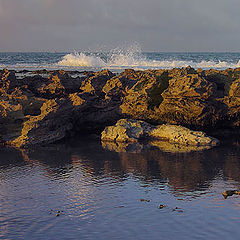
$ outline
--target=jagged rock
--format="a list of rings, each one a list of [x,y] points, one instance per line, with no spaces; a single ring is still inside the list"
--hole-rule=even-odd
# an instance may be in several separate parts
[[[231,86],[234,81],[240,78],[240,68],[235,68],[237,69],[228,69],[219,71],[214,69],[206,70],[203,72],[202,73],[203,77],[208,81],[213,83],[216,84],[216,89],[215,96],[218,97],[222,97],[227,96],[229,95],[229,91]]]
[[[222,194],[225,199],[227,199],[227,197],[235,195],[240,195],[240,191],[236,190],[226,190],[228,191],[224,191]]]
[[[215,86],[213,83],[209,82],[202,77],[198,74],[188,74],[190,73],[185,74],[181,71],[179,69],[179,72],[170,75],[171,79],[169,81],[169,86],[162,94],[163,99],[168,98],[197,98],[206,99],[210,98],[213,94],[215,90]]]
[[[127,142],[136,142],[142,139],[159,139],[167,141],[173,143],[177,143],[182,145],[205,146],[215,146],[220,142],[216,139],[208,136],[204,133],[199,131],[193,131],[184,127],[174,125],[166,124],[155,126],[149,124],[143,121],[124,119],[122,119],[117,122],[115,126],[106,127],[102,133],[101,138],[104,141]]]
[[[125,73],[126,79],[127,78],[133,82],[133,80],[135,84],[126,88],[126,93],[123,99],[123,101],[120,107],[123,114],[130,118],[143,119],[147,119],[149,120],[154,118],[154,113],[153,109],[158,106],[162,102],[162,98],[161,94],[168,86],[168,72],[163,70],[153,71],[148,70],[143,72],[144,71],[136,71],[132,70],[132,71]]]
[[[99,94],[99,92],[102,92],[102,89],[108,80],[115,76],[115,74],[114,74],[108,70],[105,70],[95,73],[89,77],[84,80],[81,85],[80,90],[84,91],[82,92],[94,93]]]
[[[6,69],[2,69],[4,70],[0,71],[0,90],[9,92],[11,90],[15,88],[18,84],[16,78],[15,73],[14,71],[10,71]]]
[[[41,106],[41,113],[36,116],[28,116],[26,121],[22,125],[21,133],[15,138],[8,141],[7,140],[7,144],[17,147],[25,147],[30,146],[35,144],[52,142],[61,139],[66,136],[66,132],[72,128],[71,122],[67,120],[69,120],[69,114],[63,106],[55,100],[48,100]]]
[[[239,85],[240,69],[212,70],[198,70],[188,67],[182,69],[137,71],[129,69],[119,74],[114,74],[107,70],[96,72],[83,72],[77,77],[70,76],[75,72],[61,70],[57,71],[38,71],[34,72],[28,71],[24,78],[6,69],[0,71],[0,130],[2,141],[19,146],[25,146],[42,142],[51,142],[72,134],[86,132],[101,132],[105,126],[113,124],[118,120],[122,118],[140,119],[156,125],[166,123],[178,125],[196,129],[231,128],[235,129],[240,127],[240,89]],[[137,126],[128,128],[122,127],[121,134],[116,139],[127,139],[127,141],[136,141],[147,136],[150,138],[149,132],[142,130],[143,123],[133,123]],[[194,144],[184,140],[186,144]],[[53,107],[50,103],[57,104]],[[198,144],[203,144],[199,139]],[[52,106],[47,109],[48,104]],[[150,126],[147,122],[143,124]]]
[[[229,92],[229,97],[236,97],[240,98],[240,78],[236,80],[235,80],[230,87]]]

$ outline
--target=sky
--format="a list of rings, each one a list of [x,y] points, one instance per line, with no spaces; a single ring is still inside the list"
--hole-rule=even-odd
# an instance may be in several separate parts
[[[123,44],[130,44],[135,41],[142,47],[143,51],[181,51],[179,52],[188,51],[227,51],[240,52],[240,16],[239,12],[240,8],[240,0],[0,0],[0,52],[7,51],[55,51],[66,52],[70,51],[97,50],[101,48],[113,48]]]

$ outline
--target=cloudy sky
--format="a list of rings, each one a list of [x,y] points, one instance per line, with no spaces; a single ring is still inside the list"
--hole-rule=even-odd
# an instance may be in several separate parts
[[[0,51],[71,51],[75,50],[79,51],[88,49],[109,48],[128,43],[137,42],[141,45],[144,51],[240,51],[240,29],[239,25],[240,21],[240,0],[0,0]]]

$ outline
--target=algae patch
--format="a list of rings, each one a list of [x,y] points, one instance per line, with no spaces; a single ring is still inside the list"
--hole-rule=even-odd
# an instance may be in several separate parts
[[[151,89],[147,90],[147,92],[149,99],[148,103],[149,105],[149,109],[154,109],[154,107],[160,107],[158,106],[162,103],[163,99],[162,95],[163,91],[167,89],[169,85],[169,81],[170,77],[169,76],[168,71],[164,71],[161,75],[156,77],[156,82]]]

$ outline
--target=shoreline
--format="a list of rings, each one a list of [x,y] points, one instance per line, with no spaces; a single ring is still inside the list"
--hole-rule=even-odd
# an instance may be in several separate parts
[[[216,131],[231,136],[231,131],[239,132],[240,126],[240,68],[220,70],[204,70],[188,67],[182,68],[151,70],[139,70],[127,69],[117,75],[106,69],[98,72],[88,71],[66,71],[62,70],[50,71],[45,69],[34,71],[27,70],[17,71],[4,69],[0,71],[0,138],[3,144],[19,147],[28,147],[36,144],[52,142],[83,133],[100,133],[107,126],[114,125],[119,119],[124,118],[140,120],[156,125],[165,123],[184,126],[194,130],[203,130],[208,133]],[[17,74],[23,74],[20,78]]]

